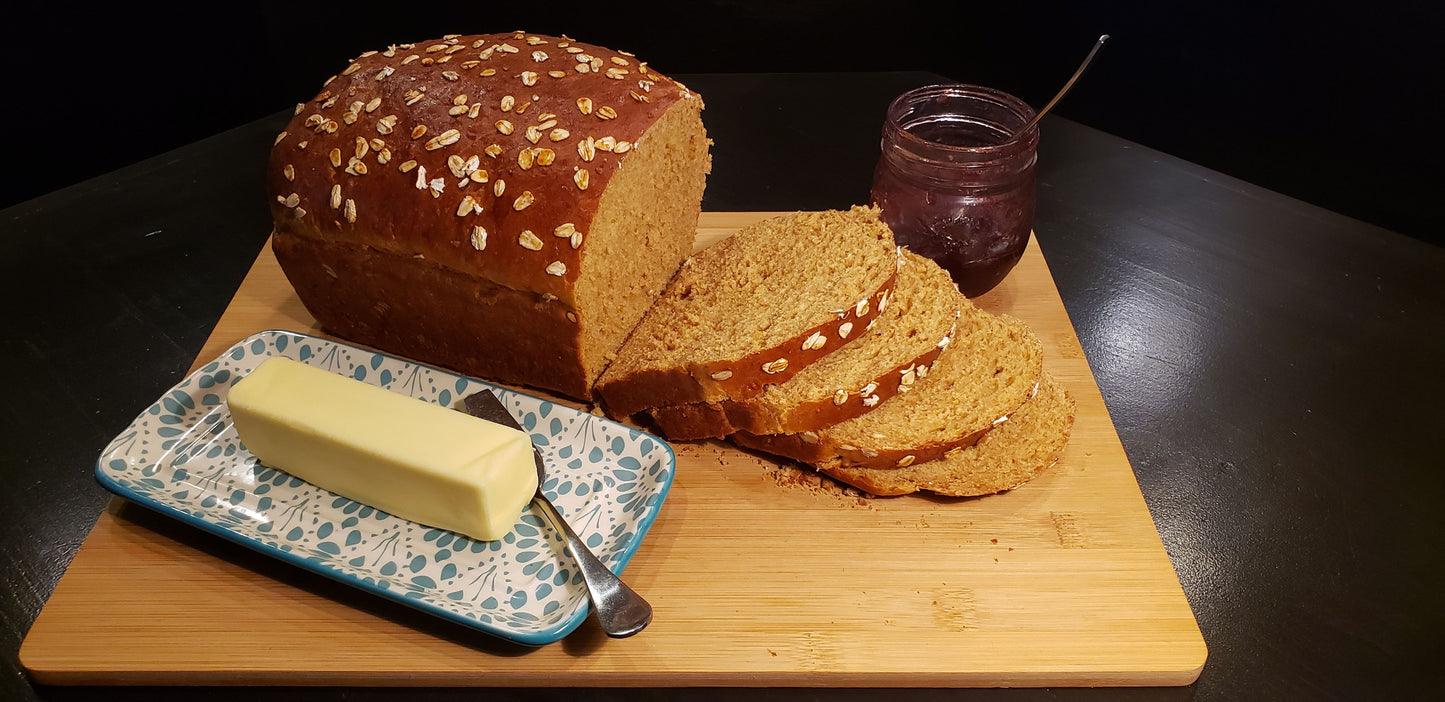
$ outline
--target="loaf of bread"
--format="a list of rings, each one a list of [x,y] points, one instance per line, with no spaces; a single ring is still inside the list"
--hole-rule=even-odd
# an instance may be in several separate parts
[[[856,207],[849,211],[796,213],[755,223],[689,258],[600,379],[597,388],[610,415],[618,418],[660,406],[752,398],[768,385],[785,382],[812,363],[861,336],[886,304],[896,278],[898,255],[890,229],[880,221],[877,208]]]
[[[974,445],[957,451],[937,460],[902,467],[872,468],[842,465],[834,460],[816,466],[820,472],[876,495],[897,495],[923,491],[950,496],[977,496],[1013,489],[1032,479],[1058,461],[1069,438],[1075,417],[1075,404],[1062,385],[1046,374],[1041,379],[1038,392],[1004,423],[991,430]]]
[[[970,305],[961,314],[955,340],[948,345],[930,374],[909,386],[907,392],[879,405],[874,411],[823,429],[792,434],[759,435],[739,431],[729,438],[741,445],[793,458],[818,467],[824,465],[889,469],[932,461],[976,443],[994,427],[1002,424],[1035,393],[1042,373],[1042,346],[1024,323],[1011,317],[991,314]]]
[[[691,247],[710,161],[699,96],[628,54],[560,37],[518,33],[446,37],[364,53],[326,83],[321,93],[301,105],[274,145],[266,183],[273,201],[275,255],[305,306],[329,333],[422,361],[501,381],[531,385],[585,400],[610,358],[671,278]]]
[[[653,409],[650,414],[668,439],[693,439],[724,436],[739,430],[763,435],[816,430],[865,414],[927,375],[954,331],[961,309],[972,304],[958,291],[949,273],[931,260],[903,250],[899,262],[899,273],[893,294],[878,305],[880,314],[870,331],[803,370],[786,382],[767,386],[759,395],[747,400],[684,404]]]

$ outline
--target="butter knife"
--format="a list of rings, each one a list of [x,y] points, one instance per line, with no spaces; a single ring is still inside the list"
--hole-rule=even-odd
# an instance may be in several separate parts
[[[565,541],[583,576],[592,603],[602,628],[609,637],[624,638],[638,633],[650,623],[653,609],[642,597],[624,583],[590,551],[543,492],[542,485],[545,480],[545,463],[535,445],[533,451],[538,480],[538,485],[534,500],[553,524],[565,537]],[[526,433],[506,408],[490,390],[483,390],[466,397],[464,401],[467,412],[473,416],[520,430]]]

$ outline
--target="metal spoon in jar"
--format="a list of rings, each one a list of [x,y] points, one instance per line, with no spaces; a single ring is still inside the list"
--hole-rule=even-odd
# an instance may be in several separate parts
[[[1081,64],[1072,76],[1048,104],[1036,113],[1034,117],[1013,135],[1006,143],[1014,141],[1035,126],[1043,116],[1047,113],[1063,98],[1085,71],[1109,37],[1108,33],[1100,36]]]

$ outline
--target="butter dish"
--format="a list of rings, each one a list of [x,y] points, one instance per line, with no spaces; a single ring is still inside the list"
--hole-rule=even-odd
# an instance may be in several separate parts
[[[444,406],[455,407],[466,394],[490,388],[518,419],[548,464],[544,491],[600,559],[618,574],[634,556],[662,506],[675,474],[675,458],[668,444],[644,432],[546,400],[370,350],[289,331],[265,331],[246,338],[166,392],[111,441],[97,461],[96,477],[106,488],[127,499],[283,561],[448,620],[524,645],[544,645],[561,639],[585,621],[589,602],[582,577],[563,550],[563,542],[535,506],[529,506],[503,539],[485,542],[413,523],[340,496],[258,463],[237,439],[225,400],[231,386],[269,357],[281,356]]]

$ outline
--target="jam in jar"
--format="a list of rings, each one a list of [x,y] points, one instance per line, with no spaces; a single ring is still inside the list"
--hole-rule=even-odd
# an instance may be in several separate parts
[[[996,287],[1021,258],[1031,233],[1035,206],[1035,167],[1038,126],[1011,140],[1012,135],[1029,122],[1035,112],[1025,103],[1012,95],[980,86],[953,84],[920,88],[900,95],[888,107],[881,143],[881,155],[875,173],[871,200],[881,208],[883,220],[892,228],[897,243],[934,260],[949,271],[962,292],[971,298]]]

